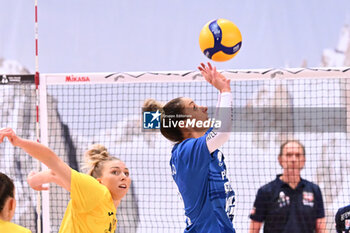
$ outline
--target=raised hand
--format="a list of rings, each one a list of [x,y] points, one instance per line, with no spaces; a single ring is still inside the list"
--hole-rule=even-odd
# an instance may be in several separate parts
[[[0,143],[2,143],[5,137],[7,137],[13,146],[18,146],[20,141],[20,139],[13,130],[14,129],[8,128],[3,128],[1,129],[0,130]]]
[[[32,171],[30,172],[27,177],[27,181],[30,187],[35,190],[38,191],[49,190],[49,188],[46,184],[50,182],[51,182],[50,175],[51,177],[50,171],[48,170],[40,172],[34,171]]]
[[[41,190],[41,189],[45,190],[46,188],[40,185],[51,182],[54,182],[64,188],[68,191],[70,191],[71,179],[71,168],[53,151],[48,147],[44,145],[37,142],[21,138],[17,136],[13,130],[9,128],[5,128],[0,130],[0,144],[6,136],[12,144],[12,145],[17,146],[24,150],[28,154],[34,158],[45,164],[49,169],[35,174],[31,173],[28,181],[33,189]]]
[[[208,61],[208,66],[207,66],[203,63],[200,64],[202,65],[197,68],[201,71],[201,73],[206,80],[208,82],[213,86],[219,90],[221,92],[229,92],[231,91],[230,84],[230,80],[217,71],[215,66],[213,67]]]

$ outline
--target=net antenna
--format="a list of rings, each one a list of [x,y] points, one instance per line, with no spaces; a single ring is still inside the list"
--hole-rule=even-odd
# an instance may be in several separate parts
[[[39,113],[39,92],[38,88],[39,84],[39,76],[38,55],[38,23],[37,4],[38,4],[37,0],[35,0],[35,77],[36,107],[36,138],[37,142],[40,142],[40,138]],[[40,233],[42,232],[41,225],[41,192],[37,192],[37,204],[36,208],[37,216],[37,232]],[[37,165],[37,170],[40,171],[40,163],[38,160]]]
[[[40,100],[40,93],[39,89],[40,85],[39,79],[40,75],[39,70],[38,44],[38,2],[39,1],[35,0],[35,77],[34,75],[35,83],[36,109],[36,139],[39,144],[40,140],[41,130],[40,125],[40,120],[39,116],[46,115],[40,113],[42,107],[39,108],[40,104],[42,104]],[[50,227],[49,196],[49,192],[37,192],[37,204],[36,208],[37,216],[37,232],[40,233],[44,232],[45,233],[50,233]],[[49,169],[45,165],[40,163],[40,161],[37,161],[37,171]],[[47,146],[47,140],[45,136],[43,142]],[[43,132],[47,135],[47,129]],[[40,204],[44,201],[44,205]],[[42,222],[42,218],[45,220]],[[46,126],[44,125],[42,128]],[[46,107],[46,101],[45,104]],[[46,97],[46,92],[45,95]],[[46,127],[47,128],[47,123]]]

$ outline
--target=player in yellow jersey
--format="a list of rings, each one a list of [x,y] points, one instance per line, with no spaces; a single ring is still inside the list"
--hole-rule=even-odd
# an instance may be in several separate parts
[[[49,148],[39,143],[18,137],[12,129],[8,128],[0,130],[0,144],[6,136],[12,144],[21,148],[33,157],[44,163],[50,169],[45,171],[29,173],[28,182],[31,187],[36,190],[46,190],[43,184],[52,182],[57,184],[69,191],[71,199],[67,207],[60,229],[59,233],[106,233],[115,231],[117,223],[116,212],[121,200],[126,194],[130,186],[131,182],[129,175],[129,171],[125,164],[120,159],[110,156],[105,147],[101,145],[93,145],[85,154],[87,159],[86,168],[88,168],[88,175],[80,173],[72,169]]]
[[[16,206],[15,191],[14,183],[13,182],[7,175],[0,172],[0,232],[3,233],[30,233],[32,232],[28,229],[10,222],[14,215]]]

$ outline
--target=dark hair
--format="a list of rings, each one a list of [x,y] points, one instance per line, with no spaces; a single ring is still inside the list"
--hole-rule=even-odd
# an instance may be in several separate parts
[[[5,174],[0,172],[0,213],[3,209],[5,204],[5,202],[9,196],[10,197],[14,198],[14,184],[12,180]]]
[[[305,148],[303,144],[298,140],[289,140],[285,141],[285,142],[281,144],[280,149],[279,156],[282,156],[284,147],[288,144],[291,143],[297,143],[302,149],[304,157],[305,155]]]
[[[183,104],[182,97],[178,97],[168,102],[168,103],[164,105],[161,103],[153,99],[146,99],[143,105],[143,111],[155,111],[159,110],[161,113],[161,122],[166,121],[172,120],[181,121],[187,119],[184,117],[178,117],[182,115],[184,116],[184,109],[185,109]],[[184,140],[183,134],[179,126],[173,127],[171,124],[169,127],[163,128],[161,123],[160,130],[162,135],[169,140],[177,143],[182,141],[183,140]]]

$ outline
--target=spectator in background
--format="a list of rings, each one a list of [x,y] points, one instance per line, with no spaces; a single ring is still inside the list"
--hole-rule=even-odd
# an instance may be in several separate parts
[[[276,179],[261,187],[258,191],[250,217],[251,220],[249,233],[258,233],[264,222],[264,233],[300,233],[327,232],[325,221],[325,211],[321,192],[319,187],[313,183],[301,178],[300,173],[304,166],[305,162],[305,147],[298,141],[296,140],[287,141],[281,145],[278,160],[283,170],[283,174],[277,175]]]

